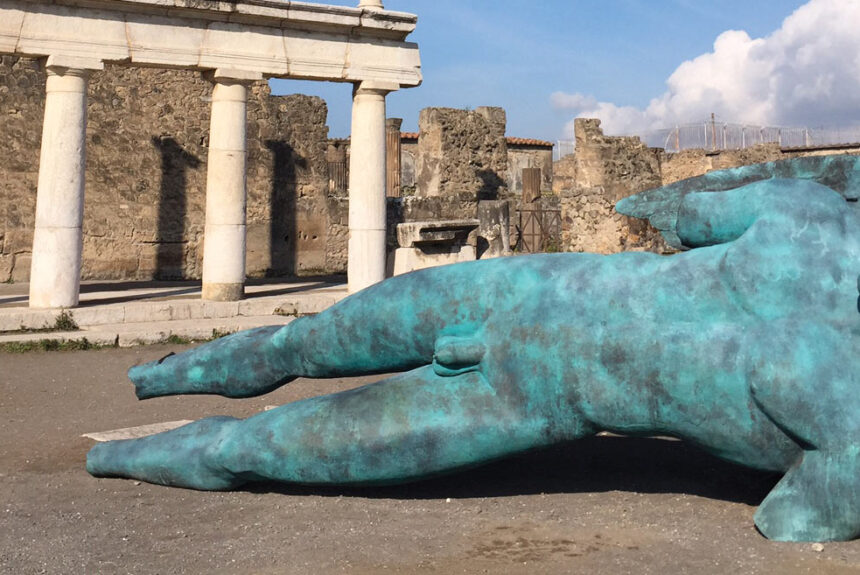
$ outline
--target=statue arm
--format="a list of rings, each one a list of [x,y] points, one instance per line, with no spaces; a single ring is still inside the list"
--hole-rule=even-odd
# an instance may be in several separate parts
[[[839,193],[814,181],[794,179],[766,179],[723,191],[691,191],[675,184],[622,199],[616,206],[616,211],[629,216],[647,219],[659,230],[670,245],[679,249],[688,249],[731,242],[739,238],[755,223],[763,220],[787,224],[787,234],[793,225],[825,216],[831,218],[845,211],[847,204]],[[716,187],[718,171],[707,186],[703,180],[703,188]]]

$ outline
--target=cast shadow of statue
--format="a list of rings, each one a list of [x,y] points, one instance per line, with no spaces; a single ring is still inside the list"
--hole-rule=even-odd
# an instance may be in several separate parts
[[[467,471],[400,485],[355,487],[339,486],[307,486],[270,482],[246,485],[241,490],[253,493],[275,493],[291,495],[349,496],[354,497],[400,499],[490,498],[547,493],[591,493],[615,491],[641,493],[685,494],[756,506],[779,481],[780,474],[755,470],[718,459],[687,443],[667,439],[603,436],[584,439],[484,465]]]
[[[157,246],[155,279],[165,279],[174,280],[186,278],[186,227],[188,183],[187,173],[188,169],[197,169],[201,164],[200,159],[187,151],[172,137],[154,136],[150,139],[160,155],[161,173],[158,202],[158,213],[156,237]]]
[[[272,154],[272,175],[269,202],[270,223],[268,240],[269,246],[267,276],[271,277],[296,275],[298,266],[297,255],[298,229],[297,211],[299,191],[297,185],[297,170],[307,168],[307,160],[296,152],[290,144],[282,140],[265,140],[264,145]]]

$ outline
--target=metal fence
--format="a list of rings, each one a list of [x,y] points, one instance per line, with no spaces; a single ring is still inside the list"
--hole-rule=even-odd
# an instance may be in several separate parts
[[[646,145],[663,148],[669,152],[676,152],[687,149],[724,150],[742,149],[764,143],[775,143],[782,147],[809,147],[860,142],[860,126],[831,128],[782,127],[735,124],[711,121],[701,123],[681,125],[672,128],[638,134]]]
[[[565,156],[573,154],[575,151],[575,140],[558,140],[554,146],[553,151],[555,162]]]
[[[809,147],[855,143],[860,142],[860,126],[828,127],[815,128],[801,127],[779,127],[736,124],[714,121],[703,122],[681,125],[671,128],[635,134],[648,146],[663,148],[668,152],[676,152],[687,149],[724,150],[742,149],[765,143],[775,143],[782,147]],[[554,156],[556,160],[575,152],[575,140],[558,140],[554,148]]]

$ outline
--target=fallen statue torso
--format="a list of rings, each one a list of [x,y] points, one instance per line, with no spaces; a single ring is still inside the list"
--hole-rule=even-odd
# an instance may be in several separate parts
[[[701,178],[706,194],[666,189],[626,199],[618,206],[621,212],[648,218],[690,252],[665,257],[640,252],[616,255],[562,254],[500,259],[430,269],[394,278],[363,291],[316,316],[297,319],[286,327],[252,329],[129,371],[140,398],[182,393],[216,393],[232,397],[258,396],[299,376],[324,377],[413,370],[363,388],[288,404],[245,420],[210,418],[156,436],[95,446],[88,456],[88,468],[94,475],[133,477],[152,482],[203,489],[228,489],[256,479],[319,484],[372,484],[410,481],[606,430],[624,434],[667,434],[688,440],[721,457],[756,468],[788,472],[758,509],[755,522],[764,535],[779,540],[846,540],[860,535],[860,277],[860,217],[855,206],[815,180],[833,166],[819,160],[791,166],[818,166],[806,179],[769,179],[742,185],[717,173]],[[852,168],[857,160],[837,160]]]

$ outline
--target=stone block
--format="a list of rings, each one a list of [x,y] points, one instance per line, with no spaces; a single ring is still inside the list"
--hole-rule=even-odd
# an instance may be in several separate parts
[[[397,238],[399,247],[408,248],[435,245],[457,246],[464,245],[476,246],[477,230],[479,224],[478,220],[448,220],[444,221],[431,221],[402,223],[397,225]]]
[[[125,306],[125,323],[151,322],[160,321],[168,321],[172,319],[172,308],[170,303],[162,302],[156,302],[154,303],[130,303]]]
[[[11,273],[11,280],[15,283],[19,283],[28,282],[30,278],[30,271],[32,260],[31,254],[16,254],[14,258],[14,266]]]
[[[125,305],[101,305],[75,308],[73,313],[75,321],[80,327],[111,324],[119,324],[125,322]]]
[[[186,24],[182,34],[171,33],[171,19],[166,17],[150,17],[145,19],[131,20],[127,23],[127,28],[132,62],[136,64],[155,64],[168,60],[173,62],[178,67],[186,66],[191,67],[196,65],[200,59],[199,48],[203,41],[206,30],[204,25],[196,23],[192,20]]]
[[[32,250],[34,233],[33,228],[21,228],[13,227],[6,229],[2,252],[5,254],[15,254],[30,253]]]
[[[394,251],[391,267],[391,274],[395,276],[421,269],[443,265],[476,260],[475,249],[471,244],[461,246],[433,246],[422,249],[418,248],[399,248]]]
[[[11,279],[15,261],[15,256],[11,254],[0,254],[0,283],[6,282]]]
[[[14,8],[0,7],[0,53],[14,53],[16,45],[18,41],[18,35],[21,29],[24,19],[24,11]]]
[[[239,306],[241,302],[237,301],[222,302],[210,301],[202,301],[203,317],[206,318],[227,318],[239,315]]]
[[[510,209],[509,202],[504,200],[486,200],[478,203],[478,216],[479,226],[477,246],[477,258],[482,259],[511,255],[510,230]]]

